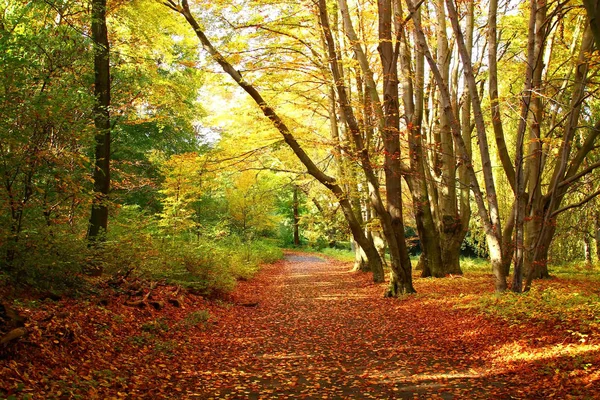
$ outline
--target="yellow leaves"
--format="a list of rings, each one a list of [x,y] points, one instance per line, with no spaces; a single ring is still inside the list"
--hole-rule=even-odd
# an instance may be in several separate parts
[[[274,197],[266,180],[262,180],[254,171],[244,171],[234,177],[233,183],[225,192],[229,207],[229,212],[235,224],[243,231],[250,229],[267,229],[272,227],[276,224],[277,220],[273,212],[274,206]]]
[[[162,225],[170,226],[176,231],[184,230],[189,228],[194,224],[191,218],[193,214],[192,203],[200,197],[202,193],[203,173],[204,169],[205,159],[196,153],[185,153],[178,155],[174,155],[160,163],[159,169],[165,178],[160,192],[165,195],[163,202]]]

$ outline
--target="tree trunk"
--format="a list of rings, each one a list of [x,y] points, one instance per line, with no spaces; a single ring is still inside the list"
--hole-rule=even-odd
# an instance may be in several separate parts
[[[366,255],[364,251],[357,242],[353,239],[351,239],[351,248],[354,253],[354,258],[353,271],[369,272],[370,271]],[[368,240],[370,235],[367,235]]]
[[[415,222],[421,245],[422,253],[418,262],[417,269],[422,271],[422,277],[443,275],[443,265],[438,232],[433,217],[429,197],[425,167],[426,161],[423,150],[423,138],[421,133],[423,117],[424,89],[424,58],[422,53],[416,52],[415,72],[411,71],[411,53],[404,25],[399,25],[398,30],[398,56],[402,72],[402,97],[406,119],[408,135],[411,175],[405,177],[412,197]],[[412,18],[421,18],[418,10]],[[402,15],[401,9],[398,14]],[[397,2],[399,8],[401,3]]]
[[[298,187],[294,185],[293,196],[293,206],[292,204],[293,212],[293,217],[294,221],[293,226],[293,236],[294,246],[298,247],[300,246],[299,223],[300,219],[299,212]]]
[[[437,205],[439,218],[437,222],[439,234],[442,259],[442,266],[432,275],[442,277],[449,273],[460,273],[459,259],[462,229],[461,221],[458,210],[456,187],[456,163],[449,119],[443,109],[445,105],[441,102],[439,106],[438,117],[439,115],[438,132],[435,144],[441,154],[438,169],[439,173]],[[450,53],[448,42],[444,0],[436,0],[435,6],[436,20],[437,52],[437,64],[443,81],[450,87]]]
[[[504,273],[502,255],[502,232],[498,202],[492,167],[491,159],[479,93],[478,92],[469,51],[466,47],[463,35],[459,25],[459,18],[453,0],[445,0],[453,30],[456,36],[456,41],[461,59],[464,67],[464,75],[470,95],[478,141],[487,200],[488,210],[485,216],[482,214],[491,261],[496,281],[496,290],[500,292],[506,290],[506,277]],[[462,136],[454,135],[455,142],[458,138],[458,145],[464,158],[468,158]],[[475,188],[476,176],[472,173],[470,168],[471,180]],[[477,201],[481,203],[480,194],[476,189],[475,196]],[[480,203],[479,208],[484,206]]]
[[[399,267],[403,271],[396,282],[394,278],[390,283],[390,290],[389,295],[395,296],[400,293],[410,293],[415,291],[412,285],[412,268],[404,233],[402,194],[402,175],[399,118],[399,102],[397,60],[392,41],[392,17],[393,13],[391,0],[378,0],[379,26],[379,44],[378,48],[383,69],[383,92],[384,128],[382,135],[385,150],[384,167],[386,182],[387,210],[390,215],[393,235],[398,249]],[[393,239],[388,237],[388,245],[392,248],[389,242]]]
[[[600,211],[597,210],[595,214],[595,233],[596,253],[596,259],[600,264]]]
[[[106,19],[106,0],[92,0],[92,38],[94,45],[94,92],[96,99],[94,107],[94,122],[96,130],[95,141],[95,166],[93,174],[94,190],[94,195],[87,236],[90,241],[98,239],[100,234],[106,232],[108,221],[108,196],[110,188],[110,145],[111,141],[110,128],[110,80],[109,47]]]
[[[329,56],[330,67],[337,91],[337,98],[341,109],[344,115],[359,159],[366,178],[370,199],[374,209],[380,219],[384,234],[387,240],[390,251],[391,261],[391,274],[390,285],[391,289],[386,293],[394,295],[413,292],[410,262],[404,239],[401,213],[398,218],[398,207],[393,209],[393,216],[386,208],[381,198],[379,180],[373,168],[368,149],[364,145],[364,141],[351,105],[344,82],[341,76],[334,42],[330,27],[328,14],[325,0],[319,0],[318,6],[319,10],[319,16],[324,35]],[[395,233],[399,223],[402,230],[402,240],[399,244]],[[364,54],[357,53],[360,59],[364,61]],[[403,245],[406,258],[401,257]],[[373,85],[369,85],[370,90],[377,89]],[[406,261],[408,261],[408,275],[406,269]],[[365,78],[370,79],[367,73]],[[345,24],[348,18],[344,18]],[[397,176],[399,182],[401,177]]]
[[[584,33],[575,72],[573,91],[570,104],[570,110],[563,129],[562,143],[557,156],[552,177],[548,186],[548,193],[542,197],[538,191],[530,193],[530,201],[531,208],[529,221],[525,230],[526,236],[525,242],[528,250],[532,253],[531,260],[527,265],[527,274],[524,290],[529,290],[533,279],[549,277],[547,266],[549,247],[552,241],[556,228],[556,219],[559,213],[569,208],[560,208],[561,204],[570,186],[595,168],[592,164],[587,171],[577,172],[588,154],[595,146],[596,140],[600,134],[600,123],[597,122],[578,146],[577,150],[572,154],[575,134],[578,128],[583,99],[585,98],[585,90],[589,65],[588,60],[588,55],[593,46],[593,37],[589,26]]]
[[[584,254],[586,265],[591,265],[592,263],[592,257],[591,240],[590,236],[586,231],[584,234],[583,244],[584,250]]]
[[[414,19],[415,31],[418,45],[424,53],[436,81],[440,89],[441,100],[444,104],[443,110],[449,119],[454,143],[461,161],[466,167],[471,183],[471,188],[476,200],[480,217],[485,231],[492,267],[494,273],[496,291],[503,292],[506,288],[506,277],[504,273],[502,255],[502,241],[498,205],[486,132],[479,95],[468,51],[466,48],[463,35],[458,24],[459,19],[453,2],[449,0],[446,3],[461,58],[464,68],[464,75],[470,94],[482,163],[486,195],[485,200],[478,182],[477,177],[460,131],[460,126],[452,108],[450,93],[434,60],[428,45],[422,28],[419,22]],[[410,10],[414,13],[414,5],[409,1]]]

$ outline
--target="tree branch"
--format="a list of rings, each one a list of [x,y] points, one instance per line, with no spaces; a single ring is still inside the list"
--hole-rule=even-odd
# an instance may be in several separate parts
[[[572,208],[576,208],[581,206],[592,200],[599,195],[600,195],[600,189],[599,189],[593,193],[582,200],[580,202],[563,207],[553,212],[550,216],[550,218],[554,218],[555,217],[559,214]]]

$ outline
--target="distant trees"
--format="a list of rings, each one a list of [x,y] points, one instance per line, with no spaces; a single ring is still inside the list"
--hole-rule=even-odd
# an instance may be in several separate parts
[[[143,176],[135,166],[140,164],[140,154],[147,163],[149,152],[152,148],[180,152],[183,145],[199,148],[191,122],[199,84],[198,73],[187,73],[185,82],[175,83],[179,72],[172,67],[197,55],[186,46],[185,37],[162,39],[152,45],[141,36],[127,38],[127,32],[139,32],[138,27],[130,23],[125,31],[119,23],[128,19],[133,9],[144,2],[128,5],[95,1],[58,3],[51,2],[11,3],[5,5],[0,16],[0,93],[0,177],[0,250],[2,254],[0,269],[21,277],[23,282],[34,276],[52,276],[53,271],[80,271],[92,257],[86,250],[82,239],[87,235],[92,238],[105,231],[108,218],[119,206],[110,207],[111,201],[126,198],[142,202],[132,196],[133,187],[150,187],[157,176]],[[159,45],[164,58],[174,53],[183,55],[177,60],[161,60],[162,65],[148,57]],[[108,200],[108,158],[115,155],[117,161],[113,166],[113,196]],[[171,105],[187,101],[190,107],[175,116]],[[117,133],[116,146],[109,150],[108,128]],[[168,19],[163,19],[163,32],[172,32]],[[149,145],[142,140],[153,135],[160,139]],[[110,65],[106,55],[110,45],[114,50]],[[111,80],[113,96],[110,103],[108,90]],[[102,149],[97,155],[94,149],[100,144]],[[137,54],[131,52],[137,43]],[[142,167],[143,173],[153,173]],[[168,96],[176,94],[172,102]],[[113,79],[108,77],[110,67]],[[145,3],[151,8],[152,0]],[[97,160],[97,168],[91,166]]]
[[[12,3],[2,12],[0,27],[0,169],[1,182],[0,191],[0,245],[3,255],[2,269],[17,268],[23,256],[33,257],[35,252],[43,250],[82,222],[82,205],[87,203],[89,197],[83,189],[89,180],[87,154],[92,132],[89,126],[93,101],[89,88],[89,70],[90,55],[87,51],[88,44],[77,32],[70,28],[62,14],[71,13],[78,16],[84,10],[76,5],[55,10],[47,4],[37,3],[30,4]]]

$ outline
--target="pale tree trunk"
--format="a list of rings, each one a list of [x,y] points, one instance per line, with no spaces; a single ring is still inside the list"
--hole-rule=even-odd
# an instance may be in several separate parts
[[[600,211],[596,211],[595,214],[595,226],[594,224],[595,230],[595,234],[596,254],[596,260],[599,264],[600,262]]]
[[[338,122],[338,113],[336,105],[335,92],[335,88],[331,86],[329,92],[329,105],[328,109],[329,113],[330,127],[331,136],[334,146],[337,150],[333,153],[336,161],[338,178],[345,182],[345,191],[349,194],[352,207],[356,216],[356,218],[361,227],[364,226],[364,220],[362,214],[362,208],[360,202],[360,194],[357,187],[356,179],[356,175],[352,166],[347,162],[348,156],[345,149],[349,144],[344,129],[340,129]],[[355,260],[353,270],[366,272],[370,271],[370,266],[365,252],[358,242],[352,236],[351,241],[351,248],[355,256]],[[372,238],[367,233],[366,240],[372,243]],[[380,274],[376,271],[371,271],[377,276],[383,276],[383,273]],[[340,114],[340,121],[344,117]]]
[[[540,224],[544,213],[539,213],[540,207],[544,201],[541,188],[542,158],[541,129],[541,122],[543,110],[541,102],[541,79],[543,67],[542,58],[546,35],[546,10],[545,1],[531,0],[531,13],[529,27],[528,61],[527,78],[530,83],[525,89],[530,93],[526,95],[530,104],[524,102],[524,106],[530,106],[531,110],[524,110],[521,114],[521,122],[519,128],[527,121],[530,129],[527,171],[529,199],[528,204],[531,210],[536,210],[525,225],[532,225],[522,232],[529,234],[542,231]],[[540,269],[541,278],[547,275],[547,266],[538,264],[533,257],[535,252],[532,247],[525,251],[526,255],[523,260],[523,270],[525,274],[534,276],[534,272],[530,269]],[[517,233],[521,233],[524,224],[522,220],[526,211],[523,209],[523,215],[515,221],[521,226],[516,225]],[[521,292],[521,286],[513,285],[513,291]],[[535,245],[529,237],[527,241],[529,245]],[[548,248],[543,252],[547,254]],[[522,273],[520,270],[515,272]]]
[[[487,34],[489,47],[488,59],[489,67],[489,95],[491,106],[491,118],[498,154],[508,181],[514,192],[515,173],[513,165],[509,155],[505,140],[499,97],[498,84],[498,68],[497,64],[498,58],[498,43],[497,22],[498,0],[489,0],[488,25],[488,30]]]
[[[93,241],[99,238],[101,234],[106,232],[108,221],[108,198],[110,187],[110,145],[111,141],[110,126],[110,75],[108,34],[106,22],[106,0],[92,0],[92,37],[94,45],[94,92],[96,99],[94,106],[94,124],[96,129],[95,142],[95,166],[93,174],[94,190],[94,195],[87,236],[88,240]]]
[[[387,240],[390,251],[391,261],[391,270],[390,289],[388,293],[394,296],[401,293],[410,293],[415,292],[412,283],[411,269],[403,233],[400,241],[396,233],[400,227],[403,231],[401,208],[401,202],[399,209],[396,203],[393,203],[392,208],[386,208],[381,198],[378,179],[371,162],[368,149],[364,145],[364,141],[347,94],[347,90],[341,77],[333,38],[330,27],[326,4],[324,0],[319,0],[319,14],[327,45],[327,49],[330,59],[331,69],[337,92],[340,108],[343,112],[356,150],[366,177],[371,203],[381,222],[384,234]],[[395,186],[389,189],[386,184],[386,190],[396,190]],[[342,9],[345,26],[347,20]],[[369,86],[371,93],[377,88]],[[402,178],[398,175],[398,181]]]
[[[532,0],[530,4],[531,8],[528,31],[527,61],[526,66],[525,83],[521,98],[521,113],[516,136],[517,140],[515,163],[515,181],[512,186],[515,192],[514,216],[515,220],[514,227],[515,234],[514,249],[514,266],[513,281],[511,287],[512,291],[519,293],[522,291],[523,267],[530,265],[525,259],[530,257],[531,252],[524,251],[525,216],[527,203],[525,199],[524,142],[527,125],[530,126],[529,154],[530,158],[527,166],[530,198],[541,198],[541,189],[539,183],[539,176],[541,164],[540,140],[539,142],[541,107],[539,94],[543,67],[540,57],[543,53],[544,34],[540,30],[536,31],[537,21],[545,16],[545,11],[537,9],[536,0]]]
[[[285,142],[304,166],[309,174],[331,191],[338,201],[354,238],[366,252],[372,271],[383,271],[380,257],[372,243],[368,241],[351,205],[346,192],[340,187],[334,178],[324,173],[314,162],[304,150],[284,122],[276,112],[264,99],[255,87],[244,79],[241,75],[211,43],[192,14],[187,0],[182,0],[180,4],[171,0],[167,0],[165,5],[174,11],[183,15],[194,31],[204,47],[212,57],[221,67],[255,102],[260,108],[263,113],[272,123],[282,136]],[[374,275],[374,281],[383,281],[383,276]]]
[[[456,42],[463,65],[464,75],[470,94],[479,147],[488,206],[489,210],[482,219],[484,223],[492,267],[496,280],[496,291],[502,291],[506,290],[506,276],[503,268],[502,233],[496,188],[495,186],[490,153],[480,99],[471,61],[469,51],[466,47],[463,35],[459,25],[459,18],[453,0],[446,0],[449,17],[456,38]],[[455,135],[455,140],[460,137],[459,144],[463,157],[468,157],[462,137]],[[475,185],[476,177],[473,171],[471,175],[471,181]],[[475,192],[476,201],[479,194]],[[484,213],[480,211],[482,218]],[[481,204],[479,208],[485,206]]]
[[[365,220],[363,216],[361,201],[361,192],[358,186],[358,175],[353,164],[349,161],[353,158],[352,154],[348,154],[348,149],[354,152],[357,151],[353,141],[349,140],[347,131],[348,126],[344,112],[336,106],[337,102],[336,95],[336,88],[335,84],[331,84],[330,89],[330,118],[332,122],[331,126],[336,139],[339,144],[340,149],[338,159],[338,175],[344,179],[346,190],[350,197],[350,200],[358,220],[361,225],[369,243],[379,250],[375,244],[374,239],[369,230],[365,228]],[[366,272],[370,270],[371,266],[368,262],[367,256],[362,246],[353,239],[353,246],[355,260],[353,270]],[[368,141],[370,127],[367,110],[364,111],[362,124],[366,140]],[[381,277],[382,282],[384,274],[383,270],[373,270],[374,277]],[[337,30],[332,33],[332,38],[337,32],[338,20],[336,12],[333,23]],[[327,44],[323,30],[321,37],[323,47],[327,49]],[[343,51],[339,47],[336,51],[336,57],[341,60]],[[339,67],[340,81],[344,81],[344,69]],[[328,54],[325,54],[324,64],[328,64]],[[385,260],[382,256],[382,266],[385,265]],[[360,75],[355,78],[360,82]],[[340,124],[334,121],[339,118]]]
[[[592,250],[591,246],[592,246],[591,242],[591,238],[589,234],[590,233],[585,232],[583,240],[584,254],[585,261],[587,265],[591,265],[592,263]]]
[[[293,195],[293,206],[292,204],[293,212],[293,220],[294,218],[293,227],[293,238],[294,246],[299,247],[300,245],[299,223],[300,221],[299,209],[298,188],[297,186],[294,186]]]
[[[444,276],[439,235],[431,212],[425,167],[426,160],[424,156],[422,130],[424,95],[424,58],[422,53],[416,52],[415,72],[411,68],[411,53],[408,38],[406,34],[404,24],[397,26],[399,36],[398,40],[399,52],[399,60],[402,71],[402,97],[408,135],[411,174],[404,176],[409,187],[413,202],[414,216],[422,250],[417,269],[422,270],[422,276]],[[412,18],[421,18],[418,10]],[[398,1],[399,14],[402,15],[400,8],[401,3]]]
[[[488,28],[487,35],[489,47],[488,57],[489,71],[489,95],[491,107],[491,120],[494,132],[495,141],[499,157],[506,177],[514,193],[516,194],[515,181],[516,183],[516,173],[509,155],[505,139],[499,98],[498,81],[498,41],[497,24],[498,0],[490,0],[488,14]],[[502,238],[503,250],[503,266],[504,274],[508,276],[510,269],[510,264],[515,247],[512,238],[515,223],[517,203],[515,202],[511,208],[511,213],[505,225]]]
[[[595,163],[590,165],[582,171],[577,172],[591,150],[595,148],[595,142],[600,133],[600,123],[596,123],[582,143],[574,151],[573,141],[578,128],[582,105],[586,96],[585,89],[587,82],[588,66],[588,55],[593,47],[593,36],[589,26],[584,33],[578,59],[578,63],[574,77],[574,86],[569,107],[569,113],[564,124],[562,142],[549,186],[548,193],[542,196],[537,193],[539,197],[530,199],[530,229],[526,228],[526,248],[533,254],[526,262],[527,276],[525,282],[525,290],[529,290],[533,279],[549,277],[547,265],[549,249],[556,229],[555,225],[558,214],[571,208],[571,206],[561,207],[561,203],[569,188],[581,178],[594,170],[600,163]],[[579,205],[591,200],[599,193],[595,192],[582,201]]]
[[[460,259],[460,248],[468,232],[471,215],[470,178],[466,166],[460,162],[458,169],[458,178],[460,187],[459,198],[459,210],[461,230],[456,241],[457,247],[455,251],[457,252],[456,259]],[[471,138],[472,132],[471,109],[471,98],[468,90],[465,90],[462,97],[461,114],[461,131],[466,153],[469,158],[472,158],[472,143]],[[465,43],[469,53],[469,57],[472,57],[471,49],[473,48],[474,16],[474,1],[470,1],[467,6],[465,38]]]
[[[450,122],[454,143],[461,161],[465,166],[471,182],[471,188],[478,206],[478,211],[485,231],[492,268],[495,278],[495,286],[497,291],[506,291],[506,278],[503,268],[501,227],[500,223],[498,205],[489,150],[479,94],[468,52],[462,32],[458,24],[458,16],[453,1],[447,1],[448,16],[452,24],[464,70],[464,75],[470,94],[477,135],[486,191],[485,200],[482,192],[460,131],[460,124],[453,112],[452,108],[450,92],[432,56],[420,23],[414,20],[415,30],[418,45],[423,51],[440,90],[441,100],[444,105],[443,109]],[[412,13],[415,7],[409,1]]]
[[[438,213],[439,218],[437,222],[439,234],[443,268],[441,275],[448,273],[456,274],[461,273],[459,263],[460,246],[461,242],[460,237],[462,233],[461,221],[458,211],[456,184],[456,163],[449,119],[442,107],[440,102],[438,114],[439,120],[435,146],[441,154],[439,158],[437,200]],[[436,0],[435,6],[436,20],[437,54],[437,65],[443,80],[450,89],[450,52],[448,41],[444,0]]]

